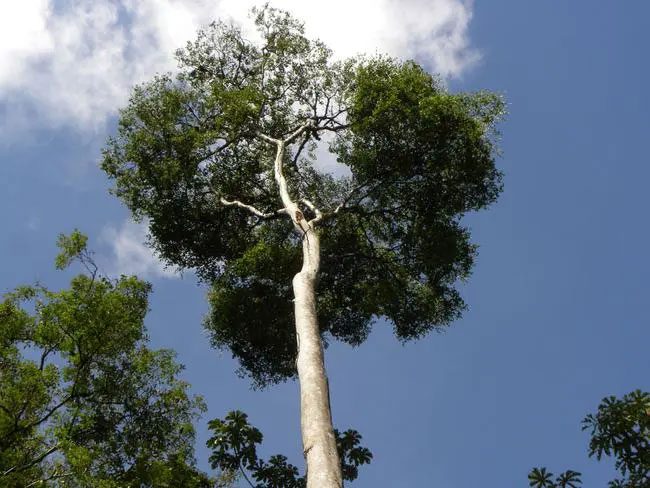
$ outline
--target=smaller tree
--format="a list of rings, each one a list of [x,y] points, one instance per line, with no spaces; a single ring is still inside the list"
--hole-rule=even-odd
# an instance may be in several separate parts
[[[636,390],[619,399],[612,396],[603,399],[596,413],[587,415],[582,423],[584,430],[589,430],[591,434],[589,449],[589,456],[601,460],[603,455],[615,457],[615,468],[620,472],[621,478],[610,481],[608,485],[611,488],[650,488],[650,393]],[[534,468],[529,475],[529,486],[536,488],[576,488],[581,485],[580,473],[569,470],[553,479],[553,475],[544,468]]]
[[[202,400],[188,394],[188,384],[177,378],[182,367],[176,363],[172,350],[149,350],[143,321],[148,307],[149,284],[134,277],[123,276],[113,281],[99,275],[86,246],[86,236],[76,232],[58,239],[61,252],[55,263],[61,269],[78,259],[88,272],[73,278],[68,289],[53,292],[41,285],[23,286],[5,295],[0,305],[0,487],[67,486],[108,488],[130,486],[209,488],[210,480],[193,467],[194,420],[203,408]]]

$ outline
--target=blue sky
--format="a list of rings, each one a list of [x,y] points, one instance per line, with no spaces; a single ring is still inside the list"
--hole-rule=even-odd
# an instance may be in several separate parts
[[[636,388],[650,389],[648,294],[650,231],[648,224],[650,73],[646,50],[650,4],[641,0],[625,2],[498,0],[470,3],[453,0],[409,0],[397,6],[389,1],[373,2],[363,26],[328,33],[337,45],[417,57],[421,63],[445,73],[451,90],[489,89],[505,93],[509,106],[498,164],[505,174],[505,191],[496,206],[466,219],[481,250],[474,274],[462,290],[470,310],[446,332],[403,346],[394,340],[387,325],[379,323],[367,343],[355,350],[335,344],[327,352],[335,424],[358,429],[376,458],[353,486],[473,488],[479,486],[524,487],[531,466],[545,465],[555,472],[570,468],[584,472],[585,486],[601,487],[614,476],[610,465],[586,459],[587,435],[580,431],[580,421],[605,395],[619,395]],[[112,110],[121,104],[130,84],[170,65],[155,53],[179,45],[199,17],[219,11],[239,15],[240,7],[225,0],[216,9],[199,0],[187,3],[160,0],[159,18],[146,14],[153,0],[143,1],[139,12],[113,8],[118,2],[100,2],[102,9],[80,0],[52,4],[35,0],[31,10],[2,12],[16,7],[0,7],[0,18],[13,19],[14,38],[2,39],[0,58],[0,203],[3,213],[1,290],[38,279],[52,286],[63,286],[68,276],[53,270],[56,234],[78,227],[89,235],[103,267],[110,272],[131,269],[151,279],[155,289],[147,322],[154,345],[175,348],[195,391],[206,397],[210,411],[204,421],[236,408],[244,410],[265,435],[264,452],[286,454],[301,464],[297,386],[294,382],[264,391],[251,391],[248,382],[234,376],[235,365],[227,353],[210,350],[201,327],[206,289],[189,273],[180,278],[167,275],[139,246],[143,231],[127,223],[128,212],[107,192],[108,182],[96,165],[104,139],[115,129]],[[322,20],[316,7],[296,6],[319,36],[335,29],[330,17]],[[198,454],[205,464],[203,421]],[[105,52],[109,45],[124,43],[122,52]],[[183,24],[177,29],[163,29],[172,18]],[[145,37],[151,45],[134,45]],[[343,17],[346,4],[336,4]],[[358,12],[347,12],[359,23]]]

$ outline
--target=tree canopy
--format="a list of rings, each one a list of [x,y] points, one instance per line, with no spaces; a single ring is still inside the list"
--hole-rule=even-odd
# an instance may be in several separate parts
[[[160,76],[135,89],[128,105],[120,113],[118,132],[105,146],[102,167],[115,182],[114,191],[129,207],[137,218],[148,218],[152,245],[169,264],[193,269],[213,287],[208,298],[212,308],[204,324],[215,347],[228,349],[258,386],[295,376],[296,334],[292,322],[292,277],[301,269],[302,237],[293,224],[307,219],[318,229],[322,251],[317,296],[318,321],[323,340],[336,339],[355,346],[362,343],[379,317],[392,323],[396,337],[404,342],[443,327],[458,317],[466,307],[455,286],[469,276],[477,251],[461,218],[494,202],[501,190],[501,175],[495,167],[495,125],[505,109],[499,96],[486,92],[454,94],[414,61],[401,61],[383,56],[336,60],[324,43],[306,38],[302,24],[287,13],[267,7],[253,11],[258,38],[249,41],[238,26],[217,21],[200,32],[197,39],[178,51],[179,72]],[[286,189],[299,206],[289,220],[276,186],[274,158],[278,141],[283,141],[282,163],[286,174]],[[317,161],[324,144],[343,169],[333,175]]]
[[[40,284],[20,287],[5,295],[0,305],[0,485],[8,487],[53,486],[116,488],[139,486],[207,488],[207,478],[193,468],[194,421],[203,409],[202,399],[188,394],[188,384],[178,378],[181,368],[170,350],[150,350],[143,322],[147,309],[150,284],[126,275],[112,281],[99,275],[86,248],[86,238],[77,232],[59,239],[61,251],[56,265],[61,269],[77,258],[89,272],[73,277],[68,289],[52,291]]]

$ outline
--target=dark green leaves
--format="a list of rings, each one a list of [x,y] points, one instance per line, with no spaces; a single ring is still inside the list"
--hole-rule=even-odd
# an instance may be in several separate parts
[[[390,59],[380,58],[364,62],[358,69],[348,115],[350,131],[340,132],[333,148],[341,162],[349,167],[353,176],[353,190],[347,204],[348,210],[337,217],[327,230],[335,236],[335,246],[323,245],[324,254],[332,259],[322,266],[324,275],[346,257],[348,261],[337,268],[337,283],[349,283],[350,294],[358,291],[352,283],[359,280],[345,275],[362,275],[366,288],[356,300],[370,317],[384,316],[394,324],[396,335],[402,339],[416,338],[457,318],[465,305],[454,288],[457,282],[468,277],[474,260],[475,248],[469,241],[469,232],[460,225],[460,219],[466,212],[484,207],[494,201],[501,188],[500,175],[494,166],[494,149],[488,132],[500,115],[501,105],[498,97],[485,94],[469,95],[451,95],[444,90],[438,81],[413,62],[400,63]],[[342,236],[336,226],[341,226],[346,233]]]
[[[371,193],[372,199],[394,204],[396,195],[386,189],[409,188],[419,196],[429,196],[429,214],[450,216],[481,208],[493,202],[500,190],[500,176],[494,167],[493,141],[488,136],[503,112],[503,103],[497,95],[482,92],[475,94],[450,94],[443,89],[438,81],[413,62],[400,63],[382,58],[366,63],[359,68],[348,119],[352,126],[350,139],[341,141],[341,160],[350,167],[359,183],[369,185],[381,184],[381,190]],[[409,203],[417,203],[418,199],[413,198]]]
[[[213,469],[236,471],[241,467],[245,469],[253,469],[257,463],[256,445],[262,443],[263,437],[259,430],[248,424],[247,415],[240,411],[233,411],[228,414],[224,420],[216,419],[209,421],[208,428],[215,434],[207,441],[207,445],[213,451],[209,459]]]
[[[245,252],[241,258],[234,260],[221,276],[214,280],[208,298],[211,308],[204,324],[215,347],[228,349],[239,360],[244,372],[251,376],[257,386],[281,381],[294,374],[296,345],[294,328],[292,324],[293,296],[291,289],[291,278],[300,268],[300,248],[288,242],[278,241],[268,234]]]
[[[569,470],[559,475],[553,479],[553,473],[547,471],[543,466],[542,468],[534,468],[528,476],[529,482],[529,486],[535,488],[577,488],[582,486],[581,473]]]
[[[528,476],[529,482],[529,486],[536,488],[551,488],[555,486],[553,482],[553,473],[547,471],[543,466],[542,468],[534,468]]]
[[[335,435],[337,439],[337,447],[341,460],[343,479],[350,481],[355,480],[358,476],[358,467],[364,464],[368,464],[372,461],[373,456],[369,449],[360,446],[362,436],[355,430],[348,430],[341,434],[335,429]]]

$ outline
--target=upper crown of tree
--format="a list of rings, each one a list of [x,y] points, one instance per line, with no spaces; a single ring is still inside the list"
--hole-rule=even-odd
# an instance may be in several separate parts
[[[162,75],[135,89],[128,106],[121,111],[118,134],[105,147],[102,167],[115,181],[114,191],[137,216],[149,219],[152,245],[168,263],[192,269],[212,284],[210,313],[205,323],[216,346],[228,348],[258,385],[279,381],[295,375],[295,332],[292,322],[292,278],[301,268],[303,236],[294,231],[301,218],[313,225],[320,237],[322,252],[316,301],[321,334],[356,346],[364,341],[377,317],[390,321],[399,340],[410,340],[451,323],[465,308],[455,284],[469,275],[477,249],[461,219],[466,212],[480,209],[493,202],[501,191],[501,175],[495,167],[495,125],[504,109],[501,98],[491,93],[453,94],[415,62],[379,56],[336,61],[324,43],[306,38],[303,25],[285,12],[266,7],[253,12],[259,39],[247,40],[239,27],[218,21],[199,32],[198,39],[177,52],[179,71],[174,75]],[[289,193],[299,207],[288,219],[274,179],[276,143],[283,144],[282,163]],[[332,175],[318,161],[321,141],[344,168]]]

